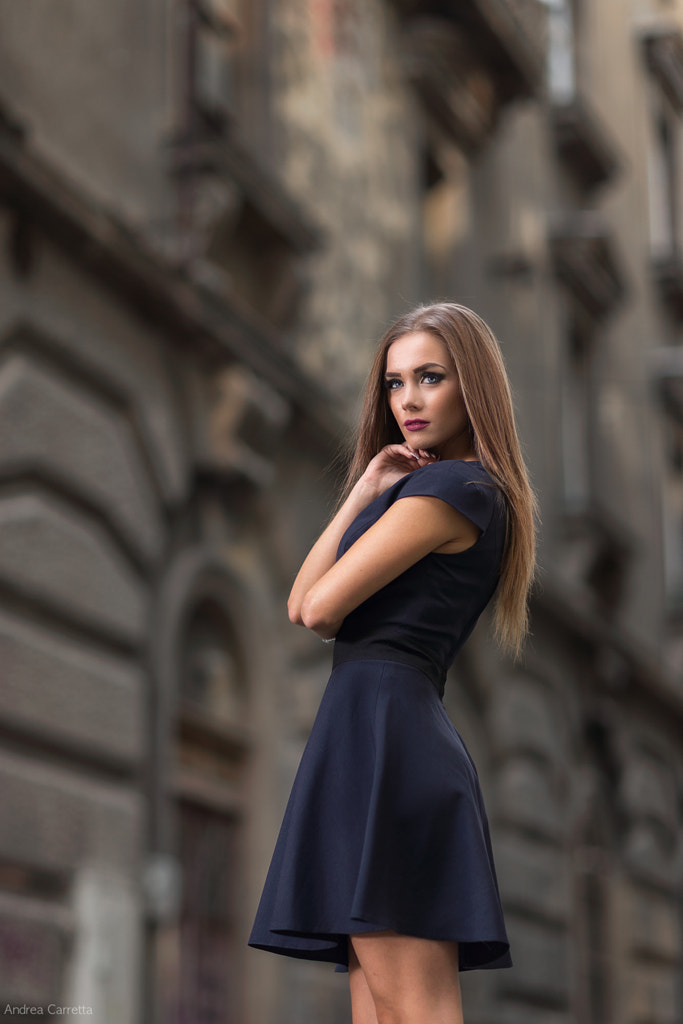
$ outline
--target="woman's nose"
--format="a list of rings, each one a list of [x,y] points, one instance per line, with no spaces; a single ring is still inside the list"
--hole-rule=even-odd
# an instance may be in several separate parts
[[[421,396],[418,388],[414,386],[405,386],[403,390],[402,399],[402,404],[404,409],[415,408],[421,406]]]

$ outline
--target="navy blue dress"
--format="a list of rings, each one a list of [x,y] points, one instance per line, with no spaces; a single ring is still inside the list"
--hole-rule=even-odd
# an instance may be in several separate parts
[[[388,929],[411,936],[459,942],[459,970],[511,966],[484,804],[474,764],[442,704],[446,672],[496,589],[505,538],[506,514],[503,496],[479,462],[449,460],[424,466],[401,478],[360,513],[340,540],[338,558],[395,502],[406,496],[427,495],[445,500],[482,530],[473,547],[458,554],[430,553],[348,614],[335,641],[332,672],[297,773],[249,941],[251,946],[290,956],[336,963],[337,970],[348,971],[348,934]]]

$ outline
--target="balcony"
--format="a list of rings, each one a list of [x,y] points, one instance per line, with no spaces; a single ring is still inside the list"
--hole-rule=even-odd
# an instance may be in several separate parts
[[[606,318],[623,299],[626,293],[626,283],[620,268],[614,244],[600,215],[593,212],[584,211],[557,217],[551,228],[549,243],[556,275],[592,320],[598,322]]]
[[[555,103],[552,108],[552,126],[558,156],[570,172],[577,184],[585,193],[609,182],[618,171],[620,163],[616,147],[610,138],[606,127],[583,99],[576,97],[566,102]]]
[[[563,518],[563,531],[561,551],[558,560],[558,568],[562,579],[575,593],[582,594],[594,612],[609,620],[618,610],[626,593],[630,568],[638,540],[625,525],[616,519],[605,509],[592,504],[580,511],[567,512]]]
[[[670,256],[653,256],[651,264],[651,270],[654,281],[663,302],[672,318],[678,322],[683,322],[683,256],[674,251]]]
[[[652,353],[652,373],[664,408],[677,424],[683,427],[683,348],[676,346],[670,346],[658,349]]]
[[[171,144],[170,171],[180,186],[189,181],[195,189],[220,187],[222,200],[215,213],[204,222],[197,211],[193,211],[192,224],[197,249],[196,258],[208,261],[225,274],[232,291],[237,293],[255,310],[277,328],[286,330],[294,320],[303,289],[301,266],[303,258],[322,245],[322,233],[309,222],[305,214],[280,184],[234,137],[196,138],[177,138]]]
[[[446,0],[392,0],[403,19],[408,72],[426,109],[444,131],[466,150],[472,151],[480,146],[494,127],[499,109],[514,99],[533,96],[540,92],[545,74],[545,10],[536,0]]]
[[[531,96],[539,91],[545,75],[545,7],[536,0],[393,0],[395,6],[408,23],[422,17],[438,17],[459,27],[467,34],[471,48],[478,53],[498,82],[502,102],[521,96]]]
[[[674,107],[679,113],[683,111],[683,35],[677,26],[662,24],[645,30],[640,37],[647,66]]]
[[[482,64],[476,51],[472,50],[467,35],[456,26],[441,19],[422,18],[411,23],[408,32],[409,43],[407,61],[408,76],[424,106],[441,130],[467,153],[475,152],[484,142],[494,127],[498,106],[495,87],[486,68]]]

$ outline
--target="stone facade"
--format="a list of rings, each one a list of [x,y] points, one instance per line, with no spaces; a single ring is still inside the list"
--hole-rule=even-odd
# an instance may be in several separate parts
[[[349,1019],[346,981],[326,967],[245,950],[245,942],[286,799],[329,669],[329,650],[287,622],[285,600],[291,579],[334,499],[334,457],[350,424],[373,341],[392,317],[418,300],[449,296],[482,312],[501,338],[515,393],[520,430],[542,507],[541,574],[533,605],[533,637],[522,662],[513,666],[493,649],[483,621],[453,668],[445,703],[477,762],[488,807],[515,968],[463,976],[466,1020],[482,1024],[675,1024],[683,1016],[683,632],[683,404],[680,134],[683,105],[683,6],[678,1],[472,0],[442,4],[415,0],[151,0],[116,4],[0,0],[0,769],[0,1005],[84,1005],[103,1023],[245,1021],[251,1024],[341,1024]]]
[[[364,340],[376,336],[378,325],[391,321],[405,305],[418,301],[419,234],[420,150],[422,129],[415,102],[401,65],[400,27],[395,11],[380,0],[365,3],[355,0],[339,5],[298,0],[281,6],[276,22],[273,70],[275,105],[282,141],[282,172],[292,192],[305,201],[327,236],[327,243],[312,265],[310,297],[295,340],[302,360],[319,376],[332,379],[340,392],[354,399],[367,362]]]

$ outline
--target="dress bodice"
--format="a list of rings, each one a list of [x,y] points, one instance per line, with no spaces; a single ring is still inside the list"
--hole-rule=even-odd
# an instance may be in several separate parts
[[[506,529],[506,504],[500,491],[479,461],[445,460],[416,469],[405,475],[362,510],[343,535],[337,553],[339,559],[363,533],[378,520],[393,503],[404,497],[421,495],[441,498],[471,520],[482,531],[474,545],[460,553],[430,553],[363,602],[345,618],[337,635],[334,651],[334,664],[353,660],[374,659],[400,661],[424,671],[443,696],[447,671],[494,593],[498,582]]]

